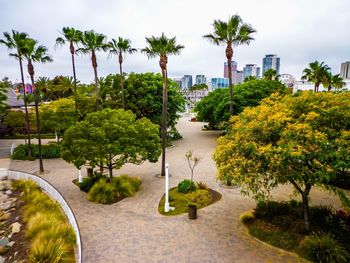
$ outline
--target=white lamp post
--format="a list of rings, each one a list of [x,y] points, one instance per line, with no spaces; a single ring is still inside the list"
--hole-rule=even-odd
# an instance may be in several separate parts
[[[79,183],[82,183],[83,181],[82,172],[81,174],[81,169],[79,169],[78,172],[78,179]]]
[[[165,183],[165,204],[164,211],[167,212],[171,211],[175,209],[174,207],[170,207],[169,202],[169,165],[170,164],[166,163],[165,168],[166,168]]]

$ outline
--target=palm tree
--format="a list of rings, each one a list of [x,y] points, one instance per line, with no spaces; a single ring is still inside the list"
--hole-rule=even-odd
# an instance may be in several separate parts
[[[272,81],[273,80],[279,80],[280,75],[278,75],[277,71],[273,69],[269,69],[265,71],[263,75],[264,79]]]
[[[26,130],[28,141],[28,156],[31,157],[32,153],[31,141],[30,128],[30,123],[28,109],[28,102],[26,94],[25,84],[24,80],[23,65],[22,60],[23,62],[23,49],[28,38],[28,36],[26,33],[13,30],[12,29],[12,34],[5,32],[3,33],[4,37],[4,39],[0,39],[0,44],[4,44],[7,48],[11,50],[13,49],[17,52],[15,53],[9,53],[10,57],[13,57],[19,61],[21,75],[21,79],[23,91],[23,98],[25,109],[25,114]]]
[[[214,20],[213,26],[214,28],[214,32],[203,36],[205,38],[217,45],[225,45],[226,49],[225,51],[227,60],[229,77],[229,84],[230,106],[230,115],[233,115],[233,110],[232,77],[232,64],[233,50],[233,46],[244,45],[244,44],[249,45],[250,41],[255,40],[252,36],[256,31],[250,24],[244,23],[239,15],[235,15],[228,18],[228,23],[220,20]]]
[[[159,67],[160,65],[163,81],[163,96],[162,119],[161,135],[162,137],[162,159],[161,176],[165,176],[165,157],[166,153],[165,151],[166,147],[167,131],[167,126],[168,92],[167,69],[168,55],[179,55],[184,46],[176,44],[176,37],[171,38],[167,38],[164,33],[159,37],[154,37],[154,36],[147,38],[146,36],[147,47],[141,50],[144,53],[150,58],[154,58],[159,57]]]
[[[78,44],[82,38],[82,32],[71,27],[63,27],[62,32],[63,37],[58,37],[56,40],[56,45],[64,45],[65,43],[69,43],[69,46],[71,55],[73,71],[74,83],[75,108],[76,112],[76,114],[78,110],[77,99],[77,93],[76,89],[77,83],[76,73],[75,64],[75,45],[79,45]]]
[[[42,63],[51,62],[52,58],[47,54],[47,49],[45,46],[39,45],[37,41],[33,39],[27,39],[26,43],[23,50],[23,54],[25,58],[28,62],[28,72],[30,76],[32,85],[35,86],[34,75],[34,67],[33,62],[38,62]],[[40,91],[37,89],[35,89],[34,94],[34,101],[35,105],[36,119],[38,138],[39,160],[39,172],[43,174],[44,170],[42,157],[41,136],[41,132],[39,110],[38,106],[39,102]]]
[[[330,69],[324,62],[318,63],[320,62],[317,61],[309,63],[309,68],[305,68],[303,71],[303,74],[302,79],[305,80],[310,81],[314,83],[314,91],[317,92],[319,91],[319,87],[322,82],[323,82],[325,77],[328,73]]]
[[[136,48],[131,48],[131,41],[128,39],[124,39],[120,37],[119,36],[118,41],[114,39],[108,43],[109,47],[109,55],[117,55],[119,59],[119,64],[121,80],[121,88],[122,106],[124,110],[125,108],[125,102],[123,84],[124,84],[123,77],[122,62],[123,64],[123,55],[124,53],[124,58],[126,53],[131,54],[137,52]]]
[[[342,77],[341,78],[340,74],[332,75],[333,74],[329,71],[324,74],[322,83],[325,88],[327,88],[328,91],[331,91],[332,89],[333,88],[337,90],[343,88],[345,84]]]
[[[94,71],[95,83],[96,105],[96,110],[98,110],[99,102],[99,88],[98,84],[97,63],[96,52],[101,50],[106,51],[108,47],[108,46],[105,42],[106,38],[107,37],[102,34],[100,34],[92,30],[88,31],[86,31],[82,34],[81,43],[83,47],[77,49],[77,52],[85,54],[89,54],[91,55],[91,59],[92,65]]]

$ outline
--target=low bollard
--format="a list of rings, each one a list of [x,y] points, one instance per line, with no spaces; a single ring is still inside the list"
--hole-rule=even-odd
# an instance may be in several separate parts
[[[197,218],[197,206],[195,205],[188,205],[188,211],[189,219],[191,219],[192,220]]]

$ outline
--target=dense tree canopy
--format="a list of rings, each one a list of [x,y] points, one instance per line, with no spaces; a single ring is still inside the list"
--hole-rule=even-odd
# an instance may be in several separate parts
[[[157,161],[160,154],[160,148],[159,127],[145,118],[137,119],[135,115],[130,111],[105,109],[104,110],[88,114],[83,121],[78,122],[67,130],[64,135],[61,154],[62,158],[68,162],[72,163],[78,168],[85,164],[96,166],[102,162],[106,164],[111,177],[114,168],[120,169],[126,163],[140,164],[146,160],[153,162]]]
[[[242,112],[244,108],[248,106],[253,107],[258,105],[260,101],[275,92],[284,93],[289,92],[284,85],[278,81],[271,81],[262,79],[260,80],[251,80],[235,86],[233,94],[233,102],[234,112],[236,115]],[[227,89],[217,89],[211,92],[198,103],[195,109],[197,112],[197,120],[209,122],[209,126],[212,128],[217,128],[223,122],[227,122],[230,116],[229,111],[229,97]]]
[[[349,169],[350,141],[350,93],[323,93],[303,92],[297,95],[281,97],[274,95],[270,98],[265,99],[260,106],[245,109],[242,114],[231,119],[232,130],[225,136],[219,139],[217,148],[213,157],[218,167],[218,176],[222,179],[230,178],[242,187],[242,192],[246,194],[253,194],[256,198],[268,196],[270,190],[281,184],[292,184],[297,192],[301,195],[304,205],[305,228],[309,230],[308,207],[308,200],[310,191],[313,186],[319,186],[329,190],[338,191],[330,183],[333,178],[341,175],[340,170]]]
[[[8,86],[8,82],[3,80],[4,81],[0,81],[0,112],[1,114],[4,110],[6,106],[5,103],[5,102],[7,98],[6,94],[7,92]]]

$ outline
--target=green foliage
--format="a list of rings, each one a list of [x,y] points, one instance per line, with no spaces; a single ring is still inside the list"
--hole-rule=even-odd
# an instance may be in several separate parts
[[[112,183],[108,183],[106,179],[101,179],[101,180],[94,184],[92,188],[90,190],[88,194],[88,200],[91,201],[103,204],[110,204],[116,202],[120,196],[117,190],[113,184]]]
[[[181,193],[188,193],[196,190],[196,186],[194,182],[190,180],[186,179],[182,181],[178,184],[178,191]]]
[[[152,123],[146,118],[136,119],[136,116],[130,111],[106,109],[98,112],[88,114],[83,121],[77,123],[66,131],[62,143],[61,157],[68,162],[72,163],[78,168],[87,163],[92,166],[99,165],[102,159],[110,170],[114,167],[118,169],[126,163],[140,164],[146,160],[153,162],[157,161],[160,154],[160,142],[158,126]]]
[[[255,217],[253,213],[249,211],[247,212],[245,212],[240,215],[240,220],[243,224],[248,225],[252,223],[254,221]]]
[[[25,131],[25,113],[19,110],[10,110],[5,112],[5,115],[3,120],[3,124],[7,126],[8,132],[8,134],[12,135],[15,134],[20,133],[24,133]]]
[[[197,188],[199,189],[203,189],[208,190],[208,187],[206,183],[200,181],[200,182],[195,183],[197,184]]]
[[[140,188],[141,184],[141,180],[135,177],[131,177],[127,175],[121,175],[113,178],[108,181],[107,179],[103,178],[93,185],[88,194],[88,200],[104,204],[110,204],[116,202],[121,199],[125,197],[129,197],[134,195]]]
[[[301,249],[306,256],[310,259],[316,262],[324,263],[328,263],[332,262],[337,263],[345,263],[350,261],[350,255],[348,251],[331,236],[333,235],[326,233],[313,234],[315,235],[308,236],[303,239],[300,244]]]
[[[27,144],[21,144],[16,147],[12,156],[10,157],[14,160],[31,160],[39,158],[39,156],[38,145],[34,145],[34,144],[31,145],[32,149],[32,158],[28,158],[28,152],[29,148]],[[42,145],[42,157],[45,159],[55,158],[59,158],[60,156],[60,149],[55,143],[48,144]]]
[[[128,76],[124,84],[125,101],[127,110],[131,110],[139,118],[146,117],[156,124],[161,125],[162,119],[162,107],[163,85],[162,77],[160,74],[148,73],[139,74],[131,73]],[[185,100],[182,94],[180,93],[176,83],[168,78],[168,117],[167,121],[168,127],[174,127],[179,117],[179,113],[184,111]]]
[[[1,81],[0,82],[0,113],[2,113],[7,105],[5,103],[7,99],[7,98],[6,94],[10,84],[11,84],[8,80],[7,78],[6,78]]]
[[[13,188],[22,193],[21,198],[24,202],[23,213],[23,219],[26,224],[25,235],[30,241],[29,258],[29,262],[75,262],[75,257],[74,250],[76,243],[75,234],[62,211],[59,204],[52,200],[45,194],[40,189],[33,181],[18,180],[13,182]]]
[[[290,208],[289,203],[285,202],[269,201],[259,201],[255,209],[255,216],[258,218],[264,219],[268,221],[272,220],[273,218],[277,216],[288,215],[290,214]]]
[[[270,81],[262,79],[260,80],[251,80],[234,86],[233,91],[233,105],[234,115],[237,115],[242,112],[245,107],[254,107],[260,104],[261,100],[269,96],[273,93],[278,92],[283,94],[287,93],[286,87],[278,81]],[[227,88],[223,89],[217,89],[211,92],[198,103],[195,109],[197,113],[197,119],[200,121],[204,121],[209,122],[209,128],[219,128],[220,123],[228,121],[230,116],[229,111],[229,93]]]
[[[84,192],[88,193],[90,190],[94,185],[96,183],[101,179],[106,177],[106,176],[100,173],[95,173],[94,175],[86,178],[85,177],[82,183],[79,183],[79,186],[80,190],[84,191]]]

